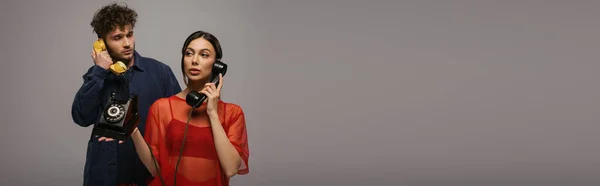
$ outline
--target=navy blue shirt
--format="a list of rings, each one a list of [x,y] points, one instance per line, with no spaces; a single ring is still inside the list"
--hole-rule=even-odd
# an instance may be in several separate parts
[[[122,144],[118,144],[118,140],[107,142],[98,142],[98,137],[91,135],[88,143],[85,167],[84,168],[84,186],[108,185],[113,186],[119,183],[136,183],[139,185],[144,185],[151,175],[140,160],[134,147],[132,140],[127,140]],[[139,131],[144,134],[148,110],[151,105],[159,98],[168,97],[178,93],[181,91],[179,84],[170,67],[165,64],[154,59],[140,56],[136,51],[134,54],[134,65],[128,69],[125,75],[129,82],[130,94],[137,94],[139,107],[140,119],[138,127]],[[72,106],[72,117],[75,123],[83,127],[87,127],[97,122],[101,114],[101,111],[109,99],[111,92],[116,90],[117,86],[117,76],[111,72],[94,64],[83,76],[83,84],[76,94]]]

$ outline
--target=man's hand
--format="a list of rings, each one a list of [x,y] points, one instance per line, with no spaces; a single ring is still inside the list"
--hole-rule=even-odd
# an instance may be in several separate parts
[[[107,141],[105,142],[110,142],[116,140],[112,138],[102,137],[101,137],[97,140],[100,142]],[[120,140],[119,141],[118,143],[121,144],[125,141]],[[96,137],[98,137],[97,135]]]
[[[116,139],[105,137],[101,137],[97,140],[100,142],[104,141],[109,142],[113,141]],[[136,127],[132,133],[131,135],[136,134],[134,133],[139,133],[139,129]],[[119,140],[119,144],[121,144],[125,141]],[[95,136],[98,137],[100,136]]]
[[[104,69],[108,70],[109,68],[113,63],[111,58],[107,51],[103,51],[97,52],[96,51],[94,48],[91,56],[94,62],[94,64],[99,66],[103,68]]]

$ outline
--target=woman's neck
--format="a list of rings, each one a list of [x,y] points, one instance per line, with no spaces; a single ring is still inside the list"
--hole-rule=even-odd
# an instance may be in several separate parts
[[[202,90],[208,81],[209,80],[202,80],[200,81],[192,82],[188,82],[188,84],[185,90],[183,91],[184,95],[186,95],[190,92],[192,91],[196,91],[198,92]]]

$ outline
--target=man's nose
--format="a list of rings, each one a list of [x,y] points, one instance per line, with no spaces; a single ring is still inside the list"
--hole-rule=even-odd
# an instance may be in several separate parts
[[[125,39],[124,44],[123,42],[123,46],[126,48],[129,48],[130,47],[130,43],[129,39]]]

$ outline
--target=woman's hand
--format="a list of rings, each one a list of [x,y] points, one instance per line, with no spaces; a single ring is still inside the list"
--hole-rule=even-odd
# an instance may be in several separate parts
[[[214,83],[207,83],[204,88],[199,92],[205,94],[207,97],[207,114],[212,115],[212,114],[217,115],[217,112],[218,102],[220,98],[220,92],[222,88],[223,84],[223,81],[222,74],[219,74],[218,79],[219,77],[219,84],[216,88]]]

